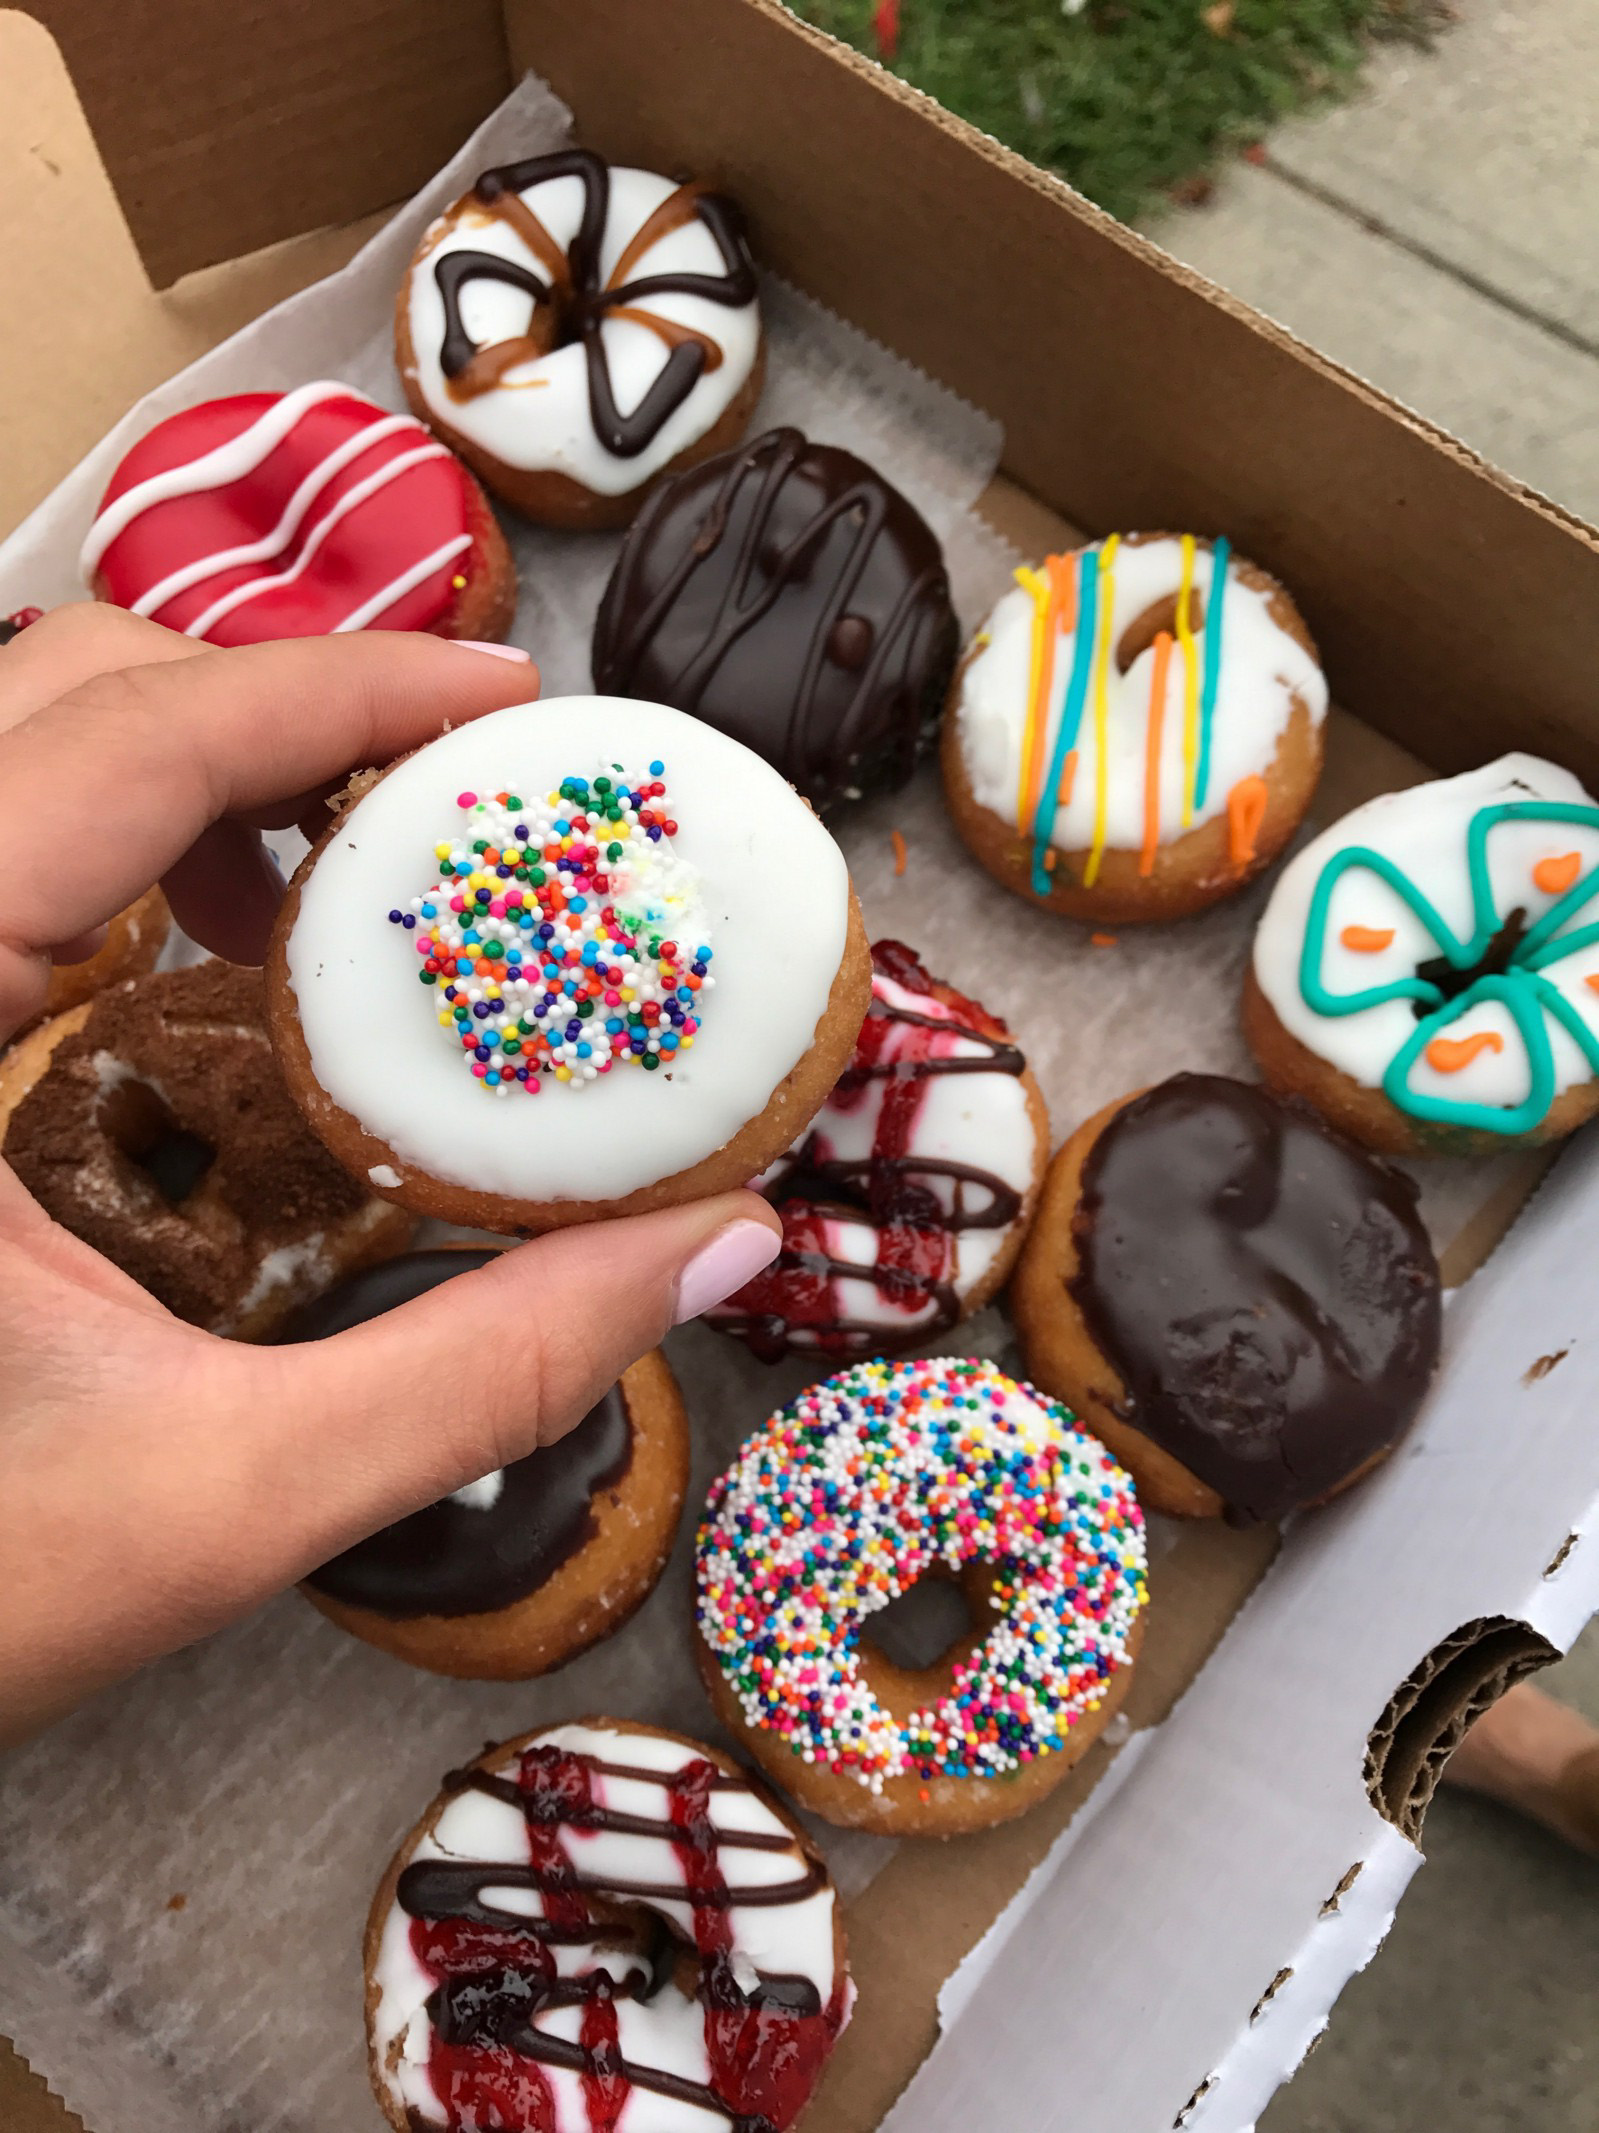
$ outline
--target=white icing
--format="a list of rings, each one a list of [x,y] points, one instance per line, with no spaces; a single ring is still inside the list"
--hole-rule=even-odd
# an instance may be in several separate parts
[[[1286,1029],[1319,1056],[1366,1087],[1380,1087],[1389,1064],[1417,1029],[1411,1002],[1400,998],[1342,1016],[1323,1016],[1308,1005],[1301,988],[1301,954],[1313,892],[1328,860],[1347,846],[1367,846],[1393,861],[1427,897],[1462,942],[1474,932],[1466,843],[1469,822],[1484,805],[1533,798],[1592,806],[1577,778],[1552,763],[1512,753],[1471,773],[1380,796],[1348,815],[1302,850],[1281,874],[1256,934],[1252,965],[1262,992]],[[1330,898],[1322,966],[1323,982],[1334,995],[1378,987],[1409,976],[1440,952],[1430,933],[1393,889],[1364,867],[1343,874]],[[1446,1026],[1450,1041],[1492,1031],[1503,1048],[1483,1050],[1465,1067],[1443,1074],[1418,1058],[1409,1083],[1417,1093],[1488,1106],[1513,1106],[1525,1098],[1530,1084],[1526,1053],[1506,1005],[1486,999]],[[1542,859],[1577,852],[1582,873],[1599,864],[1599,827],[1534,821],[1502,823],[1491,832],[1486,850],[1495,910],[1502,920],[1519,906],[1534,924],[1559,898],[1535,886],[1533,869]],[[1599,1035],[1599,995],[1585,980],[1599,974],[1599,943],[1545,967],[1542,974]],[[1592,1071],[1575,1040],[1547,1016],[1558,1092],[1591,1078]],[[1393,941],[1378,952],[1352,950],[1340,938],[1347,927],[1393,931]],[[1592,905],[1565,923],[1573,931],[1599,917]]]
[[[848,873],[834,840],[776,772],[744,747],[677,711],[647,703],[589,696],[510,707],[446,735],[401,764],[354,805],[305,883],[287,949],[288,970],[315,1078],[332,1099],[393,1151],[397,1164],[469,1188],[526,1200],[615,1198],[705,1160],[759,1112],[811,1045],[845,949],[849,903]],[[499,1101],[471,1078],[439,1035],[437,990],[419,985],[412,939],[386,919],[435,880],[437,841],[452,829],[461,790],[551,789],[611,757],[629,767],[662,759],[677,812],[676,850],[697,872],[716,947],[716,989],[690,1057],[655,1074],[627,1069],[591,1086],[577,1102],[560,1090]]]
[[[1248,586],[1230,566],[1223,594],[1221,667],[1213,720],[1211,767],[1204,801],[1193,810],[1190,828],[1225,813],[1229,791],[1243,778],[1268,772],[1297,698],[1317,726],[1325,716],[1328,689],[1318,664],[1271,616],[1268,593]],[[1147,743],[1156,650],[1147,645],[1124,674],[1117,669],[1116,648],[1125,630],[1159,601],[1176,598],[1181,580],[1181,542],[1171,537],[1117,547],[1107,667],[1106,844],[1110,849],[1140,849],[1144,840]],[[1030,593],[1018,583],[1001,597],[979,633],[977,652],[964,667],[954,711],[967,776],[977,801],[1009,824],[1017,821],[1022,746],[1029,699],[1035,605]],[[1175,645],[1167,669],[1160,751],[1159,843],[1169,843],[1184,834],[1184,661]],[[1070,800],[1055,815],[1050,840],[1059,851],[1084,851],[1094,840],[1097,757],[1092,689],[1078,734],[1078,762]],[[1075,629],[1057,633],[1044,738],[1045,774],[1059,728],[1076,642]],[[1192,580],[1208,616],[1212,555],[1196,545]],[[1194,631],[1198,669],[1203,674],[1205,628]],[[1105,576],[1101,576],[1098,623],[1104,623]]]
[[[309,1278],[324,1279],[328,1272],[323,1232],[316,1232],[298,1244],[275,1247],[263,1255],[250,1286],[240,1300],[230,1323],[240,1323],[282,1288]]]
[[[490,252],[547,279],[547,269],[507,221],[468,200],[432,226],[410,281],[408,303],[416,382],[429,412],[505,465],[527,472],[560,472],[594,493],[619,497],[642,485],[715,425],[747,381],[760,344],[758,303],[736,306],[676,291],[650,295],[640,309],[705,334],[723,350],[720,366],[704,371],[684,401],[637,456],[616,457],[600,443],[591,424],[586,351],[576,341],[510,368],[497,387],[467,399],[453,396],[439,362],[446,312],[434,272],[439,257],[458,250]],[[666,343],[647,327],[611,317],[601,327],[617,407],[625,416],[643,400],[670,358]],[[639,169],[613,168],[599,271],[604,280],[655,209],[678,189],[669,179]],[[531,295],[503,283],[477,279],[460,291],[462,325],[480,347],[525,334],[535,307]],[[724,277],[722,255],[708,227],[697,217],[658,240],[629,270],[628,281],[670,272]],[[563,250],[577,232],[583,204],[583,184],[573,175],[536,183],[521,195]]]
[[[378,1189],[387,1191],[398,1190],[403,1182],[401,1175],[393,1166],[386,1164],[379,1164],[370,1167],[368,1171],[369,1181]]]
[[[485,1511],[493,1508],[502,1494],[504,1485],[504,1469],[496,1469],[452,1492],[451,1500],[465,1508]]]
[[[1019,1075],[997,1070],[987,1073],[928,1074],[920,1083],[920,1101],[907,1151],[912,1159],[967,1165],[997,1175],[1024,1200],[1033,1182],[1039,1142]],[[931,1296],[910,1310],[886,1296],[869,1271],[877,1262],[879,1232],[867,1222],[838,1217],[821,1223],[822,1251],[834,1261],[862,1268],[862,1278],[834,1277],[835,1316],[900,1336],[937,1317],[937,1299]],[[756,1181],[759,1189],[781,1195],[781,1180],[803,1148],[817,1161],[859,1161],[871,1156],[889,1081],[876,1076],[843,1106],[830,1099],[795,1146]],[[963,1301],[986,1276],[1012,1233],[1011,1225],[951,1231],[951,1264],[945,1279]],[[873,978],[874,996],[890,1006],[958,1027],[958,1011],[879,972]],[[927,1032],[897,1024],[877,1056],[880,1065],[921,1053]],[[992,1056],[992,1047],[966,1035],[935,1038],[933,1058],[983,1058]],[[916,1173],[913,1160],[910,1170],[948,1212],[956,1205],[960,1187],[950,1179]],[[785,1337],[791,1351],[817,1347],[818,1330],[791,1324]],[[719,1309],[706,1314],[712,1323],[738,1315],[736,1309]],[[970,1185],[965,1190],[980,1207],[982,1191]]]
[[[427,2070],[430,2026],[425,2003],[436,1988],[411,1949],[409,1916],[395,1903],[384,1920],[372,1975],[377,1997],[371,2017],[375,2064],[400,2108],[415,2110],[431,2125],[444,2115]],[[799,1901],[767,1906],[732,1906],[728,1912],[735,1972],[749,1985],[758,1972],[807,1978],[825,2009],[837,1987],[833,1890],[825,1885]],[[539,1735],[537,1743],[635,1770],[660,1772],[663,1782],[595,1773],[591,1781],[595,1803],[619,1813],[666,1821],[670,1815],[665,1780],[702,1754],[697,1748],[658,1736],[567,1724]],[[669,1980],[648,2001],[617,2000],[618,2043],[624,2058],[704,2085],[709,2075],[703,2006]],[[411,1860],[446,1859],[524,1866],[530,1857],[526,1822],[512,1804],[466,1788],[448,1801],[431,1832],[410,1853]],[[788,1839],[783,1850],[724,1849],[717,1863],[730,1886],[777,1885],[804,1877],[809,1864],[781,1818],[748,1788],[710,1793],[711,1819],[721,1830],[764,1833]],[[596,1881],[683,1885],[683,1866],[672,1843],[660,1837],[568,1829],[562,1841],[579,1872]],[[622,2126],[630,2133],[726,2133],[727,2116],[635,2086],[624,2107]],[[648,1967],[638,1950],[565,1945],[554,1950],[563,1977],[607,1972],[619,1984]],[[582,2133],[590,2124],[578,2073],[540,2065],[555,2101],[558,2133]],[[496,1888],[484,1885],[485,1902],[530,1918],[544,1915],[538,1890]],[[535,2019],[539,2030],[574,2041],[580,2037],[582,2009],[543,2009]],[[674,1923],[692,1946],[692,1905],[670,1899],[651,1905]],[[516,1760],[508,1757],[495,1774],[515,1777]]]

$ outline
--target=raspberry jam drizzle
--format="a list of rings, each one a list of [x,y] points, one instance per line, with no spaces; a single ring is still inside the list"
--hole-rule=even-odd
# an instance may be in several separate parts
[[[721,1329],[739,1336],[761,1359],[775,1362],[791,1350],[852,1358],[868,1355],[896,1335],[896,1313],[919,1335],[933,1335],[957,1322],[961,1299],[952,1284],[957,1236],[965,1230],[1006,1228],[1020,1213],[1021,1197],[1007,1181],[982,1167],[917,1155],[913,1145],[931,1078],[954,1074],[1021,1074],[1026,1063],[1004,1028],[974,1003],[937,985],[907,946],[886,939],[873,945],[874,976],[928,1001],[927,1014],[895,1003],[878,981],[852,1060],[836,1085],[821,1119],[766,1191],[783,1219],[784,1245],[773,1263],[712,1316]],[[857,1111],[874,1080],[885,1084],[869,1157],[835,1158],[825,1128],[826,1114]],[[868,1264],[839,1259],[830,1248],[829,1230],[840,1223],[865,1224],[876,1230],[875,1258]],[[880,1319],[856,1319],[845,1313],[837,1285],[844,1279],[873,1282],[886,1311]],[[790,1334],[803,1327],[808,1339],[791,1344]],[[956,1053],[959,1040],[983,1049]]]
[[[719,1858],[724,1849],[794,1851],[793,1839],[777,1832],[718,1830],[710,1814],[713,1793],[747,1788],[698,1756],[674,1772],[629,1768],[549,1746],[525,1750],[513,1781],[474,1768],[449,1781],[518,1806],[528,1828],[529,1864],[415,1861],[400,1876],[396,1899],[409,1915],[412,1951],[437,1988],[430,1998],[429,2076],[452,2133],[556,2133],[556,2105],[545,2065],[577,2072],[590,2133],[615,2133],[633,2088],[643,2088],[725,2118],[735,2133],[781,2133],[803,2107],[844,2020],[842,1979],[824,2010],[809,1979],[759,1974],[748,1992],[735,1977],[732,1909],[799,1902],[825,1885],[816,1866],[785,1882],[729,1888]],[[709,2083],[627,2060],[621,2050],[617,2002],[626,1999],[646,2004],[671,1985],[678,1947],[660,1919],[639,1906],[686,1899],[691,1906]],[[565,1840],[604,1831],[659,1839],[676,1859],[682,1878],[628,1882],[583,1874]],[[667,1793],[668,1820],[611,1811],[595,1799],[594,1779],[609,1776],[657,1785]],[[554,1952],[563,1947],[621,1956],[622,1979],[598,1967],[562,1976]],[[543,1914],[533,1919],[488,1903],[485,1890],[536,1890]],[[583,2009],[576,2042],[537,2027],[540,2012],[575,2005]]]

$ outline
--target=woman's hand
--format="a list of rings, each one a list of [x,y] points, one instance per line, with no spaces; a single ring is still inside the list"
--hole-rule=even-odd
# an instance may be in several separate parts
[[[253,1349],[183,1325],[116,1268],[53,1222],[0,1163],[0,1740],[22,1736],[139,1664],[223,1625],[364,1535],[560,1435],[666,1329],[736,1289],[776,1253],[776,1217],[751,1193],[545,1237],[355,1330],[309,1345]],[[52,962],[92,954],[104,922],[159,878],[181,926],[205,947],[236,962],[260,963],[282,889],[258,834],[314,815],[353,769],[386,762],[456,724],[536,694],[537,672],[521,657],[417,635],[370,633],[217,652],[103,605],[58,609],[0,650],[0,1042],[42,1008]]]

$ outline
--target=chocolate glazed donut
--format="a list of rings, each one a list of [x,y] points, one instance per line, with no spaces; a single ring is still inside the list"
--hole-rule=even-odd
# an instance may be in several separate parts
[[[1437,1264],[1409,1179],[1341,1139],[1307,1109],[1224,1077],[1183,1073],[1089,1121],[1056,1157],[1016,1290],[1032,1377],[1071,1404],[1134,1473],[1145,1506],[1179,1515],[1228,1515],[1237,1521],[1272,1520],[1338,1492],[1382,1460],[1414,1419],[1439,1357],[1441,1301]]]
[[[420,1667],[465,1678],[522,1679],[554,1668],[620,1626],[654,1587],[675,1534],[687,1477],[687,1422],[671,1371],[657,1350],[635,1363],[566,1436],[359,1542],[313,1572],[301,1588],[318,1609],[350,1633]],[[285,1337],[305,1341],[337,1335],[493,1261],[496,1250],[449,1247],[413,1253],[365,1272],[298,1314]]]
[[[699,717],[763,755],[820,811],[865,790],[902,785],[937,724],[957,648],[957,627],[938,541],[909,501],[858,458],[785,427],[663,482],[629,532],[597,617],[593,650],[596,689],[670,704]]]

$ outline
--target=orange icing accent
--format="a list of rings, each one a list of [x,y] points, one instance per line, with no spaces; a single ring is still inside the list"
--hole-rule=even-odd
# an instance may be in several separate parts
[[[891,832],[891,843],[894,854],[894,872],[896,877],[903,876],[906,870],[908,857],[906,843],[903,835],[897,828]]]
[[[1458,1040],[1440,1036],[1432,1040],[1425,1048],[1427,1063],[1442,1073],[1453,1073],[1468,1067],[1483,1051],[1502,1052],[1504,1048],[1503,1038],[1495,1031],[1480,1031]]]
[[[1159,838],[1160,818],[1160,755],[1169,663],[1174,640],[1168,632],[1160,632],[1155,639],[1146,747],[1144,834],[1139,866],[1140,877],[1148,877],[1153,871]]]
[[[1599,993],[1599,975],[1590,975],[1585,979],[1585,983],[1592,989]]]
[[[1254,859],[1269,796],[1265,780],[1256,774],[1241,778],[1228,794],[1229,856],[1234,867],[1243,868]]]
[[[1355,925],[1344,927],[1340,935],[1341,945],[1352,951],[1360,953],[1379,953],[1390,945],[1395,937],[1393,929],[1381,929]]]
[[[1097,932],[1090,935],[1090,944],[1097,948],[1105,948],[1114,947],[1118,942],[1118,936],[1107,933]]]
[[[1575,883],[1581,866],[1581,858],[1579,852],[1573,851],[1562,855],[1547,857],[1537,862],[1532,871],[1535,885],[1540,891],[1555,895],[1562,894]]]
[[[1074,749],[1068,753],[1063,765],[1057,801],[1057,807],[1064,807],[1070,804],[1072,797],[1078,760],[1078,751]]]
[[[1048,581],[1036,675],[1032,677],[1024,738],[1024,785],[1019,812],[1019,827],[1028,832],[1041,794],[1047,738],[1049,701],[1052,690],[1057,639],[1074,628],[1076,616],[1076,556],[1072,555],[1048,555],[1042,568]]]

